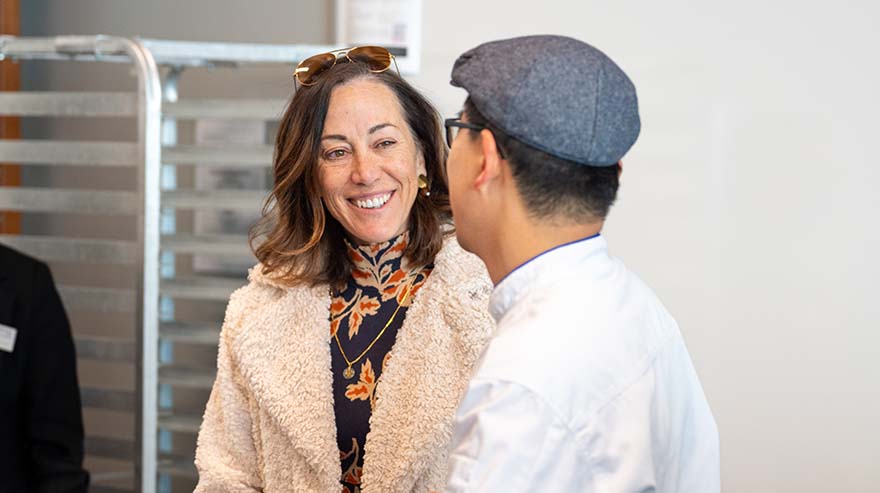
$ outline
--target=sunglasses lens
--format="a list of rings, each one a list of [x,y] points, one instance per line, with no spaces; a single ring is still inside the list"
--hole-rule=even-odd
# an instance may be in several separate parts
[[[310,57],[302,61],[297,67],[295,74],[297,78],[302,85],[311,85],[315,83],[319,75],[333,66],[336,60],[336,56],[330,52]]]
[[[392,63],[392,56],[388,50],[382,47],[374,46],[365,46],[353,49],[348,52],[348,56],[351,61],[356,62],[365,63],[372,72],[382,72],[389,69]]]

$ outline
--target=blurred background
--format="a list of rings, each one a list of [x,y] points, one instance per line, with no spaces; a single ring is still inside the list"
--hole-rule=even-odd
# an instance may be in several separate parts
[[[880,172],[872,150],[877,144],[880,76],[880,4],[863,0],[836,3],[744,0],[738,2],[468,1],[420,1],[420,64],[406,78],[431,99],[444,117],[458,112],[466,94],[448,84],[451,65],[460,53],[487,40],[547,32],[580,38],[602,49],[631,76],[639,92],[643,127],[641,137],[625,160],[620,196],[605,228],[610,248],[653,287],[680,324],[721,432],[723,489],[729,492],[874,493],[880,480],[880,294],[876,279],[880,274],[878,225]],[[163,231],[169,235],[161,265],[166,282],[160,312],[167,330],[180,329],[160,344],[160,415],[169,419],[157,429],[162,491],[191,491],[195,431],[210,385],[218,330],[226,298],[252,260],[241,240],[270,180],[264,166],[197,166],[214,158],[196,151],[224,147],[253,151],[241,161],[266,160],[276,119],[293,90],[292,63],[239,69],[218,65],[184,69],[177,88],[180,99],[257,98],[275,103],[247,118],[223,118],[204,111],[193,117],[178,106],[170,148],[196,165],[164,167],[163,188],[191,192],[223,190],[246,193],[163,211]],[[96,34],[207,42],[336,45],[341,2],[310,0],[208,0],[127,2],[118,0],[23,0],[20,4],[20,36]],[[136,369],[137,322],[131,315],[89,303],[68,307],[80,352],[80,380],[85,392],[89,466],[98,491],[126,491],[138,487],[131,471],[138,459]],[[35,212],[5,213],[1,240],[15,244],[14,234],[91,238],[124,242],[137,237],[138,224],[128,215]],[[21,61],[20,84],[23,91],[134,91],[138,85],[127,64]],[[2,186],[126,192],[138,188],[137,169],[122,166],[5,166]],[[132,118],[20,118],[20,135],[26,139],[129,141],[137,138],[137,122]],[[58,284],[128,293],[140,280],[130,265],[47,254]]]

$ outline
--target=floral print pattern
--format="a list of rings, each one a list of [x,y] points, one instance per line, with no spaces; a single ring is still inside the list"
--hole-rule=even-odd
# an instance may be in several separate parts
[[[408,243],[408,232],[387,242],[375,245],[357,246],[347,243],[348,254],[354,265],[345,290],[331,295],[330,314],[331,348],[337,437],[342,465],[341,485],[343,493],[359,493],[363,462],[363,448],[369,428],[369,420],[377,401],[377,389],[381,380],[381,375],[391,358],[391,349],[405,317],[406,311],[431,272],[432,266],[418,268],[410,265],[404,254]],[[375,341],[374,345],[351,368],[357,372],[357,379],[346,379],[343,373],[348,366],[338,347],[336,338],[349,360],[354,360]],[[377,339],[379,333],[392,317],[394,310],[398,310],[385,332]]]
[[[375,406],[375,394],[376,382],[375,373],[373,372],[371,363],[368,357],[361,366],[359,381],[355,384],[349,384],[346,388],[345,396],[352,401],[361,400],[369,400],[371,409]]]
[[[361,482],[362,467],[357,464],[362,464],[360,448],[356,439],[352,437],[352,448],[347,452],[340,452],[340,458],[343,464],[349,463],[348,468],[344,468],[342,476],[342,493],[358,493],[360,490],[359,486]]]

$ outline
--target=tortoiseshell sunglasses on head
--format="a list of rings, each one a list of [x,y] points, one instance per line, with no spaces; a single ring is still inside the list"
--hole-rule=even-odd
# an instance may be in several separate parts
[[[320,75],[330,69],[341,59],[348,62],[366,64],[371,72],[380,73],[390,69],[392,62],[400,75],[394,56],[385,48],[377,46],[362,46],[338,50],[312,56],[301,61],[298,65],[293,75],[302,86],[310,86],[316,84]]]

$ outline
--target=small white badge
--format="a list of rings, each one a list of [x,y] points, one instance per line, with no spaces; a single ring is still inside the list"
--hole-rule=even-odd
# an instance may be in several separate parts
[[[8,352],[12,352],[14,348],[17,334],[17,330],[15,328],[1,324],[0,325],[0,350]]]

